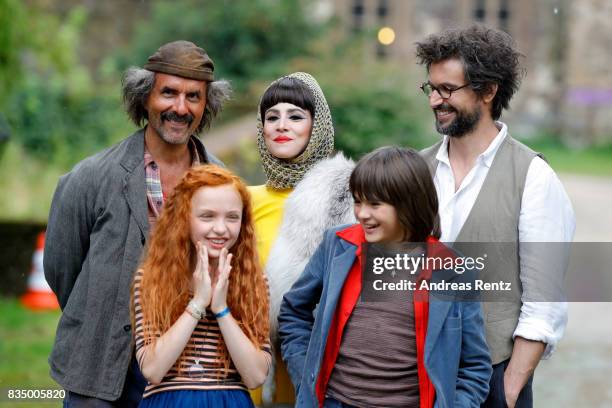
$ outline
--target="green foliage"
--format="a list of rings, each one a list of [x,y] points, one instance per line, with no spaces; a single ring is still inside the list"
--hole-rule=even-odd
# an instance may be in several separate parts
[[[414,73],[394,64],[372,58],[370,51],[360,37],[356,40],[350,38],[346,40],[338,39],[334,41],[317,42],[313,47],[316,51],[317,58],[301,58],[293,61],[290,71],[301,70],[312,73],[319,82],[330,106],[335,130],[336,149],[355,159],[381,146],[393,144],[418,148],[432,143],[432,124],[427,101],[422,99],[416,91]]]
[[[123,138],[133,129],[122,109],[119,92],[119,73],[129,65],[142,66],[148,56],[164,42],[179,39],[187,39],[203,46],[215,60],[218,76],[232,80],[237,96],[223,118],[242,113],[256,104],[255,95],[249,92],[249,81],[259,78],[268,81],[285,72],[288,62],[297,55],[307,54],[308,45],[317,30],[303,10],[301,0],[259,0],[207,1],[183,0],[170,3],[159,1],[153,6],[150,20],[139,24],[130,46],[116,59],[108,58],[100,68],[101,82],[94,83],[93,74],[81,61],[79,52],[83,29],[87,29],[88,17],[85,7],[74,7],[63,17],[45,12],[34,3],[23,3],[17,0],[0,0],[0,114],[5,118],[11,134],[11,140],[0,148],[0,169],[21,175],[14,183],[5,181],[2,191],[8,192],[0,203],[5,217],[45,219],[48,209],[48,204],[57,176],[83,158]],[[36,199],[38,195],[46,199]]]
[[[0,298],[0,333],[2,333],[2,341],[0,341],[0,379],[2,379],[2,387],[9,388],[59,388],[49,376],[47,359],[52,347],[56,326],[60,315],[59,311],[45,312],[33,312],[23,308],[16,299],[8,298]],[[26,406],[39,406],[34,403]]]
[[[54,16],[40,13],[36,8],[30,7],[26,8],[19,0],[0,0],[0,83],[2,91],[0,98],[7,98],[13,89],[17,89],[21,84],[20,79],[27,79],[30,75],[44,76],[47,81],[49,75],[71,76],[73,79],[84,76],[84,69],[77,64],[79,60],[75,47],[78,43],[79,34],[86,20],[86,14],[84,8],[76,7],[69,14],[65,22],[61,22]],[[76,81],[74,91],[80,91],[83,81]]]
[[[215,62],[215,72],[217,76],[233,80],[236,90],[244,90],[248,82],[260,78],[272,78],[283,73],[289,60],[297,56],[307,54],[309,43],[319,31],[305,12],[304,1],[298,0],[206,0],[181,0],[171,2],[157,1],[152,8],[150,19],[138,25],[130,50],[118,58],[117,64],[122,70],[129,65],[142,66],[146,60],[161,44],[180,39],[188,40],[203,47]]]
[[[13,128],[18,130],[15,136],[28,152],[39,157],[49,157],[67,166],[73,164],[76,158],[86,155],[107,146],[112,134],[110,128],[125,121],[121,117],[113,121],[108,121],[111,117],[122,115],[118,109],[119,101],[118,96],[100,94],[98,95],[70,93],[70,87],[61,78],[48,82],[36,77],[30,77],[18,91],[13,94],[11,108],[8,112]]]
[[[25,14],[22,6],[20,0],[0,0],[0,90],[0,110],[4,104],[7,96],[18,81],[21,71],[21,66],[19,58],[19,52],[22,47],[27,44],[25,24]]]
[[[375,85],[371,87],[347,87],[332,89],[328,86],[336,133],[336,147],[352,157],[356,158],[383,145],[422,146],[424,142],[422,121],[416,120],[411,113],[414,103],[405,92],[396,88]]]
[[[0,178],[0,190],[4,193],[0,199],[0,213],[2,220],[25,221],[33,221],[46,222],[53,193],[59,177],[65,170],[65,166],[60,166],[49,160],[30,154],[23,149],[23,146],[12,140],[5,144],[5,148],[0,163],[0,174],[6,174],[12,176]]]
[[[13,130],[13,136],[30,154],[69,167],[77,160],[108,145],[114,134],[113,129],[126,123],[120,109],[119,96],[101,86],[94,90],[90,73],[80,62],[78,51],[80,35],[87,18],[84,8],[73,8],[63,22],[55,16],[38,13],[35,8],[31,10],[31,31],[28,42],[19,49],[20,53],[28,56],[22,70],[20,86],[13,89],[8,98],[6,117]]]
[[[554,170],[558,172],[601,176],[612,177],[612,144],[607,144],[591,146],[583,148],[570,148],[562,142],[555,135],[549,134],[543,134],[535,138],[522,140],[527,145],[533,149],[543,154],[547,161]]]

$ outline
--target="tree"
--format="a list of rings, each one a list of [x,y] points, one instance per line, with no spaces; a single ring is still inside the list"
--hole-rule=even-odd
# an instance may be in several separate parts
[[[58,161],[61,166],[69,166],[82,157],[108,145],[114,134],[126,120],[116,119],[121,113],[119,96],[114,92],[109,92],[102,86],[93,87],[90,74],[78,57],[78,48],[82,30],[87,20],[85,9],[81,7],[73,8],[63,20],[54,15],[47,14],[31,6],[27,10],[27,28],[24,23],[25,9],[15,0],[0,0],[15,15],[15,19],[9,19],[9,25],[14,25],[18,28],[0,27],[4,44],[10,44],[8,52],[3,45],[0,53],[11,63],[2,65],[0,78],[12,85],[9,92],[0,92],[1,96],[5,97],[4,112],[14,135],[13,140],[25,148],[27,153],[44,158],[48,162]]]
[[[20,50],[27,45],[28,40],[25,34],[25,16],[23,8],[19,0],[0,0],[0,106],[0,111],[2,110],[5,103],[10,92],[18,82],[18,80],[21,76]]]
[[[215,69],[219,76],[232,80],[236,89],[244,89],[248,82],[260,78],[270,78],[282,74],[288,62],[294,57],[307,54],[310,41],[314,38],[319,30],[316,24],[311,22],[304,5],[304,1],[296,0],[180,0],[172,2],[157,1],[152,8],[150,19],[139,24],[129,50],[121,54],[117,60],[119,69],[123,69],[130,65],[141,66],[146,60],[161,44],[179,39],[191,41],[205,49],[215,63]]]

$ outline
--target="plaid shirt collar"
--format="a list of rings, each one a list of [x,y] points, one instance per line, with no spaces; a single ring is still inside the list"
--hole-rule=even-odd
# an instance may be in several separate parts
[[[148,204],[149,220],[151,226],[153,225],[161,213],[162,208],[166,198],[163,193],[161,181],[161,175],[159,167],[148,149],[145,142],[144,157],[146,191]],[[189,139],[188,146],[192,159],[192,167],[201,164],[201,160],[194,141],[192,137]]]

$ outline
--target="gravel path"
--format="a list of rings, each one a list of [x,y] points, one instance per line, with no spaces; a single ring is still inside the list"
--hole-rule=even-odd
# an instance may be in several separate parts
[[[540,363],[534,381],[535,407],[565,407],[612,407],[612,303],[569,303],[569,318],[566,332],[555,353],[551,359]],[[612,178],[601,178],[561,174],[560,177],[572,201],[576,215],[576,230],[575,241],[594,242],[612,242],[612,214],[609,210],[612,197]]]

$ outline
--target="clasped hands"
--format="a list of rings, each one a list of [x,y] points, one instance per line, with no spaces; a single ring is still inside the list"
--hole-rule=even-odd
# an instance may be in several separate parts
[[[213,313],[217,314],[227,307],[227,296],[229,277],[231,270],[231,263],[233,255],[225,248],[221,250],[218,261],[217,268],[212,270],[209,264],[208,249],[202,242],[198,242],[196,247],[197,253],[197,261],[193,276],[194,300],[201,309],[204,310],[209,307]]]

